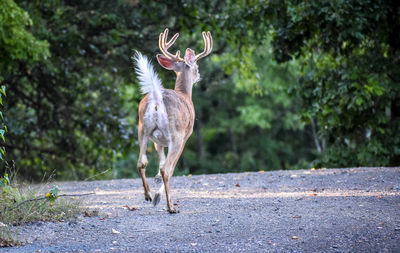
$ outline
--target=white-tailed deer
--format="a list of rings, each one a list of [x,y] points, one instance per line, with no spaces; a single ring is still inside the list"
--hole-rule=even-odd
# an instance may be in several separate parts
[[[183,150],[186,142],[192,133],[195,119],[195,112],[191,96],[193,84],[200,80],[197,63],[198,60],[210,54],[213,44],[210,32],[203,32],[202,34],[205,46],[204,51],[198,55],[190,48],[186,48],[184,59],[180,58],[180,51],[177,51],[175,55],[167,51],[174,43],[180,34],[176,33],[167,43],[168,29],[159,35],[159,47],[163,55],[157,53],[157,59],[160,65],[166,69],[175,71],[177,77],[174,90],[163,88],[161,81],[154,71],[153,67],[147,58],[137,51],[134,59],[136,62],[136,69],[142,93],[147,94],[141,101],[139,105],[139,112],[138,137],[140,148],[137,166],[142,179],[144,189],[145,201],[152,201],[155,206],[160,202],[160,196],[165,189],[168,209],[169,213],[174,213],[178,212],[171,201],[169,183],[169,179],[173,176],[174,169]],[[153,141],[159,158],[159,172],[156,177],[156,181],[160,183],[162,178],[163,183],[158,191],[152,199],[145,174],[145,169],[148,162],[146,155],[147,143],[149,139]],[[164,147],[168,147],[168,153],[166,157],[164,151]]]

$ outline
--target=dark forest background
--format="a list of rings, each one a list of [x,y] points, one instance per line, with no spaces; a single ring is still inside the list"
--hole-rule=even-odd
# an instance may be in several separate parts
[[[137,132],[137,108],[141,97],[131,58],[136,49],[152,58],[165,87],[173,88],[176,75],[161,68],[154,59],[158,50],[158,34],[168,27],[171,34],[177,32],[181,34],[172,51],[189,47],[196,51],[203,50],[202,31],[211,31],[214,39],[214,48],[212,55],[198,62],[202,80],[193,89],[193,99],[196,110],[195,129],[184,150],[175,174],[190,174],[309,168],[317,167],[390,166],[400,164],[400,2],[393,0],[284,1],[280,0],[250,1],[235,0],[201,1],[187,0],[165,1],[125,0],[106,1],[96,0],[0,0],[0,73],[3,125],[0,131],[2,145],[3,171],[14,164],[23,178],[36,181],[52,173],[58,180],[66,180],[137,177],[136,165],[138,153]],[[148,175],[155,175],[157,161],[153,146],[148,145],[151,161],[148,167]]]

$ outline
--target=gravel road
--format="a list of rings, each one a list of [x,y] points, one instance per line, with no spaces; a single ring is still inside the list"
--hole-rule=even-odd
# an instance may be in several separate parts
[[[166,209],[165,195],[156,207],[145,201],[140,179],[132,179],[84,182],[62,182],[58,184],[61,192],[72,194],[94,192],[97,194],[81,197],[81,202],[91,210],[99,210],[99,215],[95,217],[81,217],[77,220],[62,222],[36,222],[19,228],[21,237],[27,242],[24,246],[9,248],[0,248],[0,252],[229,252],[400,252],[400,167],[395,168],[359,168],[260,172],[174,177],[171,183],[172,198],[180,210],[179,214],[169,214]],[[139,208],[134,211],[128,210],[124,205]],[[151,186],[154,194],[156,184],[150,179]]]

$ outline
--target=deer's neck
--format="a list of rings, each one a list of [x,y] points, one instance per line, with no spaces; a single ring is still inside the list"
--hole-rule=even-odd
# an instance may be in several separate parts
[[[188,75],[184,72],[179,72],[181,73],[177,73],[176,72],[177,76],[176,82],[174,90],[179,91],[184,94],[188,96],[191,100],[192,92],[193,82],[190,77],[189,75]]]

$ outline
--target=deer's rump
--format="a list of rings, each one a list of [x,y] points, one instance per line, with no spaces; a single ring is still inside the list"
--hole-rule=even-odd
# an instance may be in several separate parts
[[[157,101],[153,98],[152,94],[148,94],[141,102],[146,104],[142,113],[139,111],[139,117],[142,115],[146,132],[152,141],[166,147],[173,137],[170,133],[182,133],[185,140],[191,135],[193,129],[194,115],[195,117],[192,101],[188,100],[178,91],[167,89],[162,89],[162,101]]]

